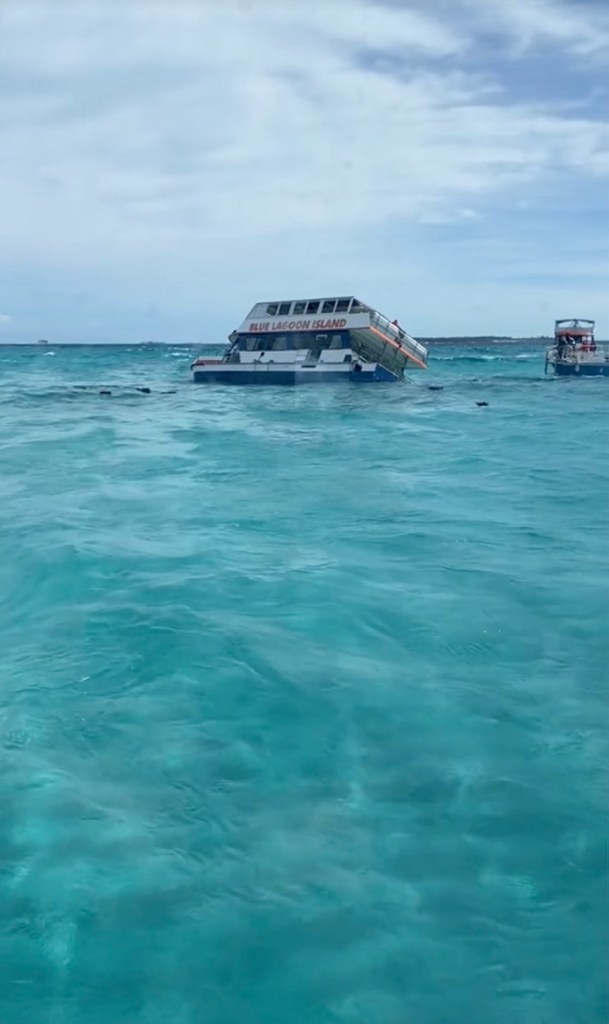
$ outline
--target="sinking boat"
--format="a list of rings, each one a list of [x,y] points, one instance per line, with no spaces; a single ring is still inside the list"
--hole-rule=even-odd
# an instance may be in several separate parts
[[[351,296],[330,298],[260,302],[255,305],[240,326],[229,337],[230,344],[220,359],[201,357],[192,362],[191,369],[195,383],[232,384],[276,384],[289,385],[334,382],[372,383],[403,381],[406,370],[427,368],[427,349],[407,333],[396,320],[392,321],[373,308]]]

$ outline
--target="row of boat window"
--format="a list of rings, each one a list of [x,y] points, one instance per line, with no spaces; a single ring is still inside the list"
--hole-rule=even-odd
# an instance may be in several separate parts
[[[237,344],[240,351],[282,351],[296,349],[308,349],[315,347],[334,350],[350,346],[348,333],[344,337],[340,334],[316,334],[295,332],[288,335],[278,335],[268,334],[261,336],[245,336],[240,338]]]
[[[303,301],[276,303],[271,303],[266,306],[266,315],[271,316],[292,316],[339,313],[356,313],[365,311],[366,307],[356,299],[346,298]]]

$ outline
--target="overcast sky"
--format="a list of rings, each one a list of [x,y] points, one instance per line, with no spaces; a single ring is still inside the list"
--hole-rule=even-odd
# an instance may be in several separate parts
[[[214,341],[224,339],[256,300],[353,293],[403,323],[414,334],[549,333],[557,316],[596,317],[601,337],[609,335],[608,97],[609,7],[592,0],[176,0],[0,0],[0,340]]]

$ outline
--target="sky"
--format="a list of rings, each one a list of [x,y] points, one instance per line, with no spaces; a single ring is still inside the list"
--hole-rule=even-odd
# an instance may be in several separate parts
[[[595,317],[600,337],[609,337],[609,7],[597,0],[168,0],[0,0],[0,341],[111,342],[222,342],[256,301],[352,294],[401,322],[414,336],[502,334],[528,336],[551,333],[556,317]]]

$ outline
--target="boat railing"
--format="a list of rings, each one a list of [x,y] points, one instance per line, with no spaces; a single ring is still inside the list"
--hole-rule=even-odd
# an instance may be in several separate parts
[[[391,321],[386,317],[376,311],[371,311],[370,316],[370,321],[371,325],[376,327],[402,347],[409,348],[413,350],[424,359],[427,355],[426,348],[413,338],[397,324]]]
[[[578,358],[578,351],[572,347],[568,346],[561,349],[559,345],[555,344],[546,349],[546,357],[553,360],[559,358],[564,362],[577,362]]]

